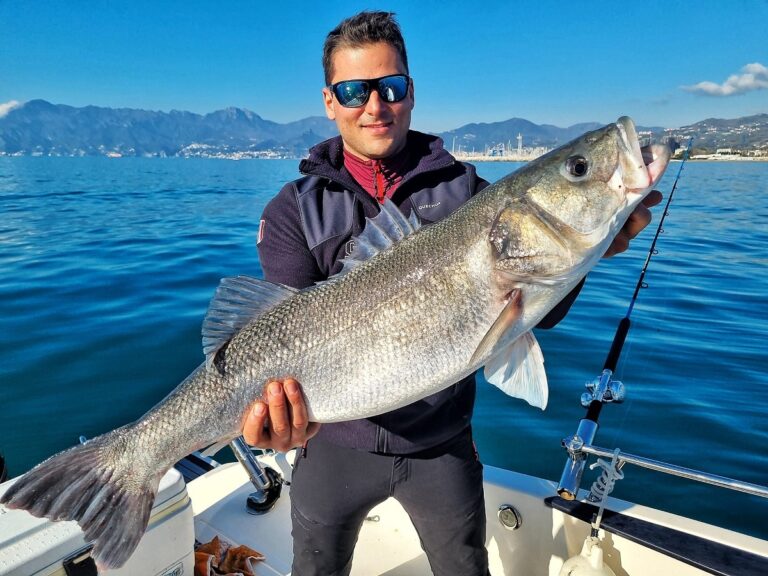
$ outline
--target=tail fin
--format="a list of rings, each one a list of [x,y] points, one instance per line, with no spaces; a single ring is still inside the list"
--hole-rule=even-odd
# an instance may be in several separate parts
[[[92,556],[100,569],[118,568],[126,562],[137,546],[146,528],[159,483],[160,474],[146,480],[132,473],[129,466],[116,467],[109,455],[113,432],[60,453],[43,462],[17,480],[3,495],[0,502],[9,508],[26,510],[34,516],[58,520],[76,520],[84,532],[86,540],[93,543]]]

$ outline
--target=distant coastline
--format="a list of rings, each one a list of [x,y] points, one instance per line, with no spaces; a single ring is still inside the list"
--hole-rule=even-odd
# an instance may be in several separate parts
[[[768,156],[720,156],[713,154],[711,155],[696,155],[689,158],[689,161],[702,162],[716,162],[720,163],[727,162],[768,162]],[[520,157],[498,156],[476,155],[460,155],[457,159],[468,162],[529,162],[537,157]],[[676,157],[671,160],[674,162],[683,160],[679,157]]]
[[[496,156],[477,154],[467,154],[469,155],[461,154],[462,155],[454,154],[457,159],[461,161],[472,162],[521,162],[523,163],[531,161],[540,156]]]
[[[768,156],[731,156],[725,157],[714,154],[712,155],[694,155],[688,160],[699,162],[768,162]],[[678,157],[674,160],[680,160]]]
[[[0,116],[0,156],[28,156],[199,157],[237,159],[260,158],[303,158],[315,144],[338,135],[337,125],[324,116],[313,116],[282,124],[268,120],[249,110],[231,107],[206,114],[176,111],[162,112],[133,109],[114,109],[95,106],[73,107],[37,99],[17,106]],[[596,122],[585,122],[562,128],[547,124],[538,124],[517,117],[497,122],[468,124],[445,132],[434,132],[457,158],[476,162],[527,161],[603,125]],[[707,119],[684,127],[635,126],[642,141],[673,139],[679,143],[693,140],[692,155],[768,156],[768,112],[734,119]]]

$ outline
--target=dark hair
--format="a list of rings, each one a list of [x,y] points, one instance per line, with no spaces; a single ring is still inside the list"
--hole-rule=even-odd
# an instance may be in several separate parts
[[[323,66],[326,85],[330,85],[333,74],[332,63],[332,57],[337,49],[351,47],[359,47],[370,44],[382,42],[390,45],[397,51],[405,67],[405,73],[409,72],[405,44],[399,25],[395,19],[393,12],[375,11],[364,11],[344,20],[327,35],[323,49]]]

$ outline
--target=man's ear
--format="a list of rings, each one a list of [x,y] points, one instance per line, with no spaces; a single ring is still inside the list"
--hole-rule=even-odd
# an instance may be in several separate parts
[[[331,120],[335,120],[336,115],[334,107],[335,105],[332,93],[326,86],[322,91],[324,104],[327,117]]]

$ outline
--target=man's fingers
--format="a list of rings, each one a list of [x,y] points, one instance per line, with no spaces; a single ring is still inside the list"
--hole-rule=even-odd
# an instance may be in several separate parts
[[[274,438],[282,439],[290,435],[290,418],[284,392],[282,383],[275,381],[268,383],[268,395],[269,415],[273,439]]]
[[[248,413],[244,424],[243,435],[245,440],[249,445],[256,446],[262,445],[269,440],[269,430],[266,426],[267,422],[268,409],[267,405],[260,401],[257,401]]]
[[[659,204],[663,198],[662,194],[656,190],[652,190],[640,203],[629,216],[623,227],[614,239],[609,247],[603,257],[610,257],[623,252],[627,250],[631,240],[635,238],[652,220],[652,214],[649,208]]]
[[[290,377],[285,379],[268,382],[266,389],[266,401],[256,401],[246,416],[244,423],[243,436],[247,443],[256,447],[285,451],[302,444],[317,433],[320,425],[309,421],[307,407],[299,383]]]
[[[626,232],[623,229],[614,239],[606,252],[603,257],[607,258],[615,255],[625,251],[628,249],[630,240]]]
[[[302,393],[296,380],[289,378],[284,381],[284,390],[291,407],[291,424],[294,431],[303,434],[307,427],[308,423],[308,414]]]
[[[640,203],[630,215],[622,230],[622,232],[626,234],[630,240],[637,236],[652,220],[652,214],[648,207],[647,207]]]
[[[662,193],[657,190],[653,190],[640,202],[647,207],[652,207],[658,204],[662,201],[663,197]]]
[[[626,232],[629,241],[634,238],[652,221],[652,215],[650,208],[660,203],[663,198],[662,193],[656,190],[652,190],[641,202],[630,215],[621,232]]]

